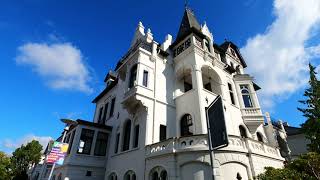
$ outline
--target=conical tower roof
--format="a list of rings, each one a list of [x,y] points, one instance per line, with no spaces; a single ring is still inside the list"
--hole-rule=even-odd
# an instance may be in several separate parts
[[[196,29],[200,31],[201,31],[201,27],[196,18],[194,14],[191,9],[187,8],[186,7],[180,26],[176,39],[179,39],[183,37],[190,32],[192,28]]]

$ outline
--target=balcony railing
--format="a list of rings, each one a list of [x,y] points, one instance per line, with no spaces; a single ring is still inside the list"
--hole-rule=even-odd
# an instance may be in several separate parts
[[[199,151],[208,150],[208,141],[206,133],[201,135],[197,135],[185,137],[175,138],[171,138],[161,142],[146,146],[146,157],[152,157],[157,156],[165,154],[176,153],[190,151]],[[229,142],[228,146],[221,149],[221,150],[228,151],[237,152],[250,153],[259,155],[266,156],[278,159],[283,159],[280,154],[280,149],[269,146],[264,143],[254,140],[246,138],[241,138],[237,136],[229,135],[228,138]]]
[[[242,115],[245,116],[262,116],[262,113],[260,108],[243,108],[242,110],[241,108]]]

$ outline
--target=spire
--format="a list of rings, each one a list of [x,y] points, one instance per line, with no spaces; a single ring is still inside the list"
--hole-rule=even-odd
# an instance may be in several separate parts
[[[184,15],[181,22],[180,27],[177,36],[176,40],[184,36],[188,33],[189,33],[192,28],[194,28],[200,31],[201,29],[201,27],[198,22],[194,14],[190,8],[186,7],[185,10]]]

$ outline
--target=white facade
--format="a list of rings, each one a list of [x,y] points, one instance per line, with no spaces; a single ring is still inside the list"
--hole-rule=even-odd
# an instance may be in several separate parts
[[[113,127],[109,137],[107,152],[103,165],[97,165],[97,168],[105,169],[104,174],[95,179],[115,180],[131,180],[135,179],[142,180],[164,179],[175,180],[204,180],[211,179],[210,157],[208,148],[206,116],[205,110],[218,95],[222,96],[229,145],[214,152],[214,171],[216,179],[250,179],[262,172],[265,166],[282,167],[284,160],[281,156],[272,130],[268,126],[264,126],[264,117],[261,111],[256,91],[259,87],[253,82],[253,78],[245,73],[246,65],[237,47],[231,42],[226,42],[219,46],[214,43],[213,37],[206,25],[200,26],[191,11],[186,9],[178,35],[174,43],[171,35],[167,35],[164,42],[160,44],[155,41],[150,30],[145,31],[142,22],[138,25],[129,51],[119,62],[114,72],[109,72],[106,78],[106,89],[93,101],[96,105],[94,122]],[[90,164],[94,157],[77,159],[79,166],[75,170],[80,171],[87,168],[80,161]],[[61,175],[70,179],[81,179],[81,177],[73,177],[72,173],[65,171]],[[92,170],[92,176],[97,171],[99,175],[101,170]],[[73,147],[77,148],[80,144],[74,143]],[[100,157],[95,161],[100,161]],[[84,177],[88,179],[93,177]]]

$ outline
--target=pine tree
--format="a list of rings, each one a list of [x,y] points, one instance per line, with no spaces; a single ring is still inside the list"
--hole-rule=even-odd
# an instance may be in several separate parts
[[[309,151],[312,151],[320,153],[320,82],[317,78],[317,74],[315,70],[316,68],[310,64],[309,63],[310,76],[309,85],[310,87],[306,89],[303,96],[307,98],[304,100],[298,101],[304,105],[304,108],[298,108],[298,110],[302,112],[304,117],[308,118],[307,119],[301,126],[303,131],[306,136],[306,138],[310,140],[311,144],[308,144]]]

